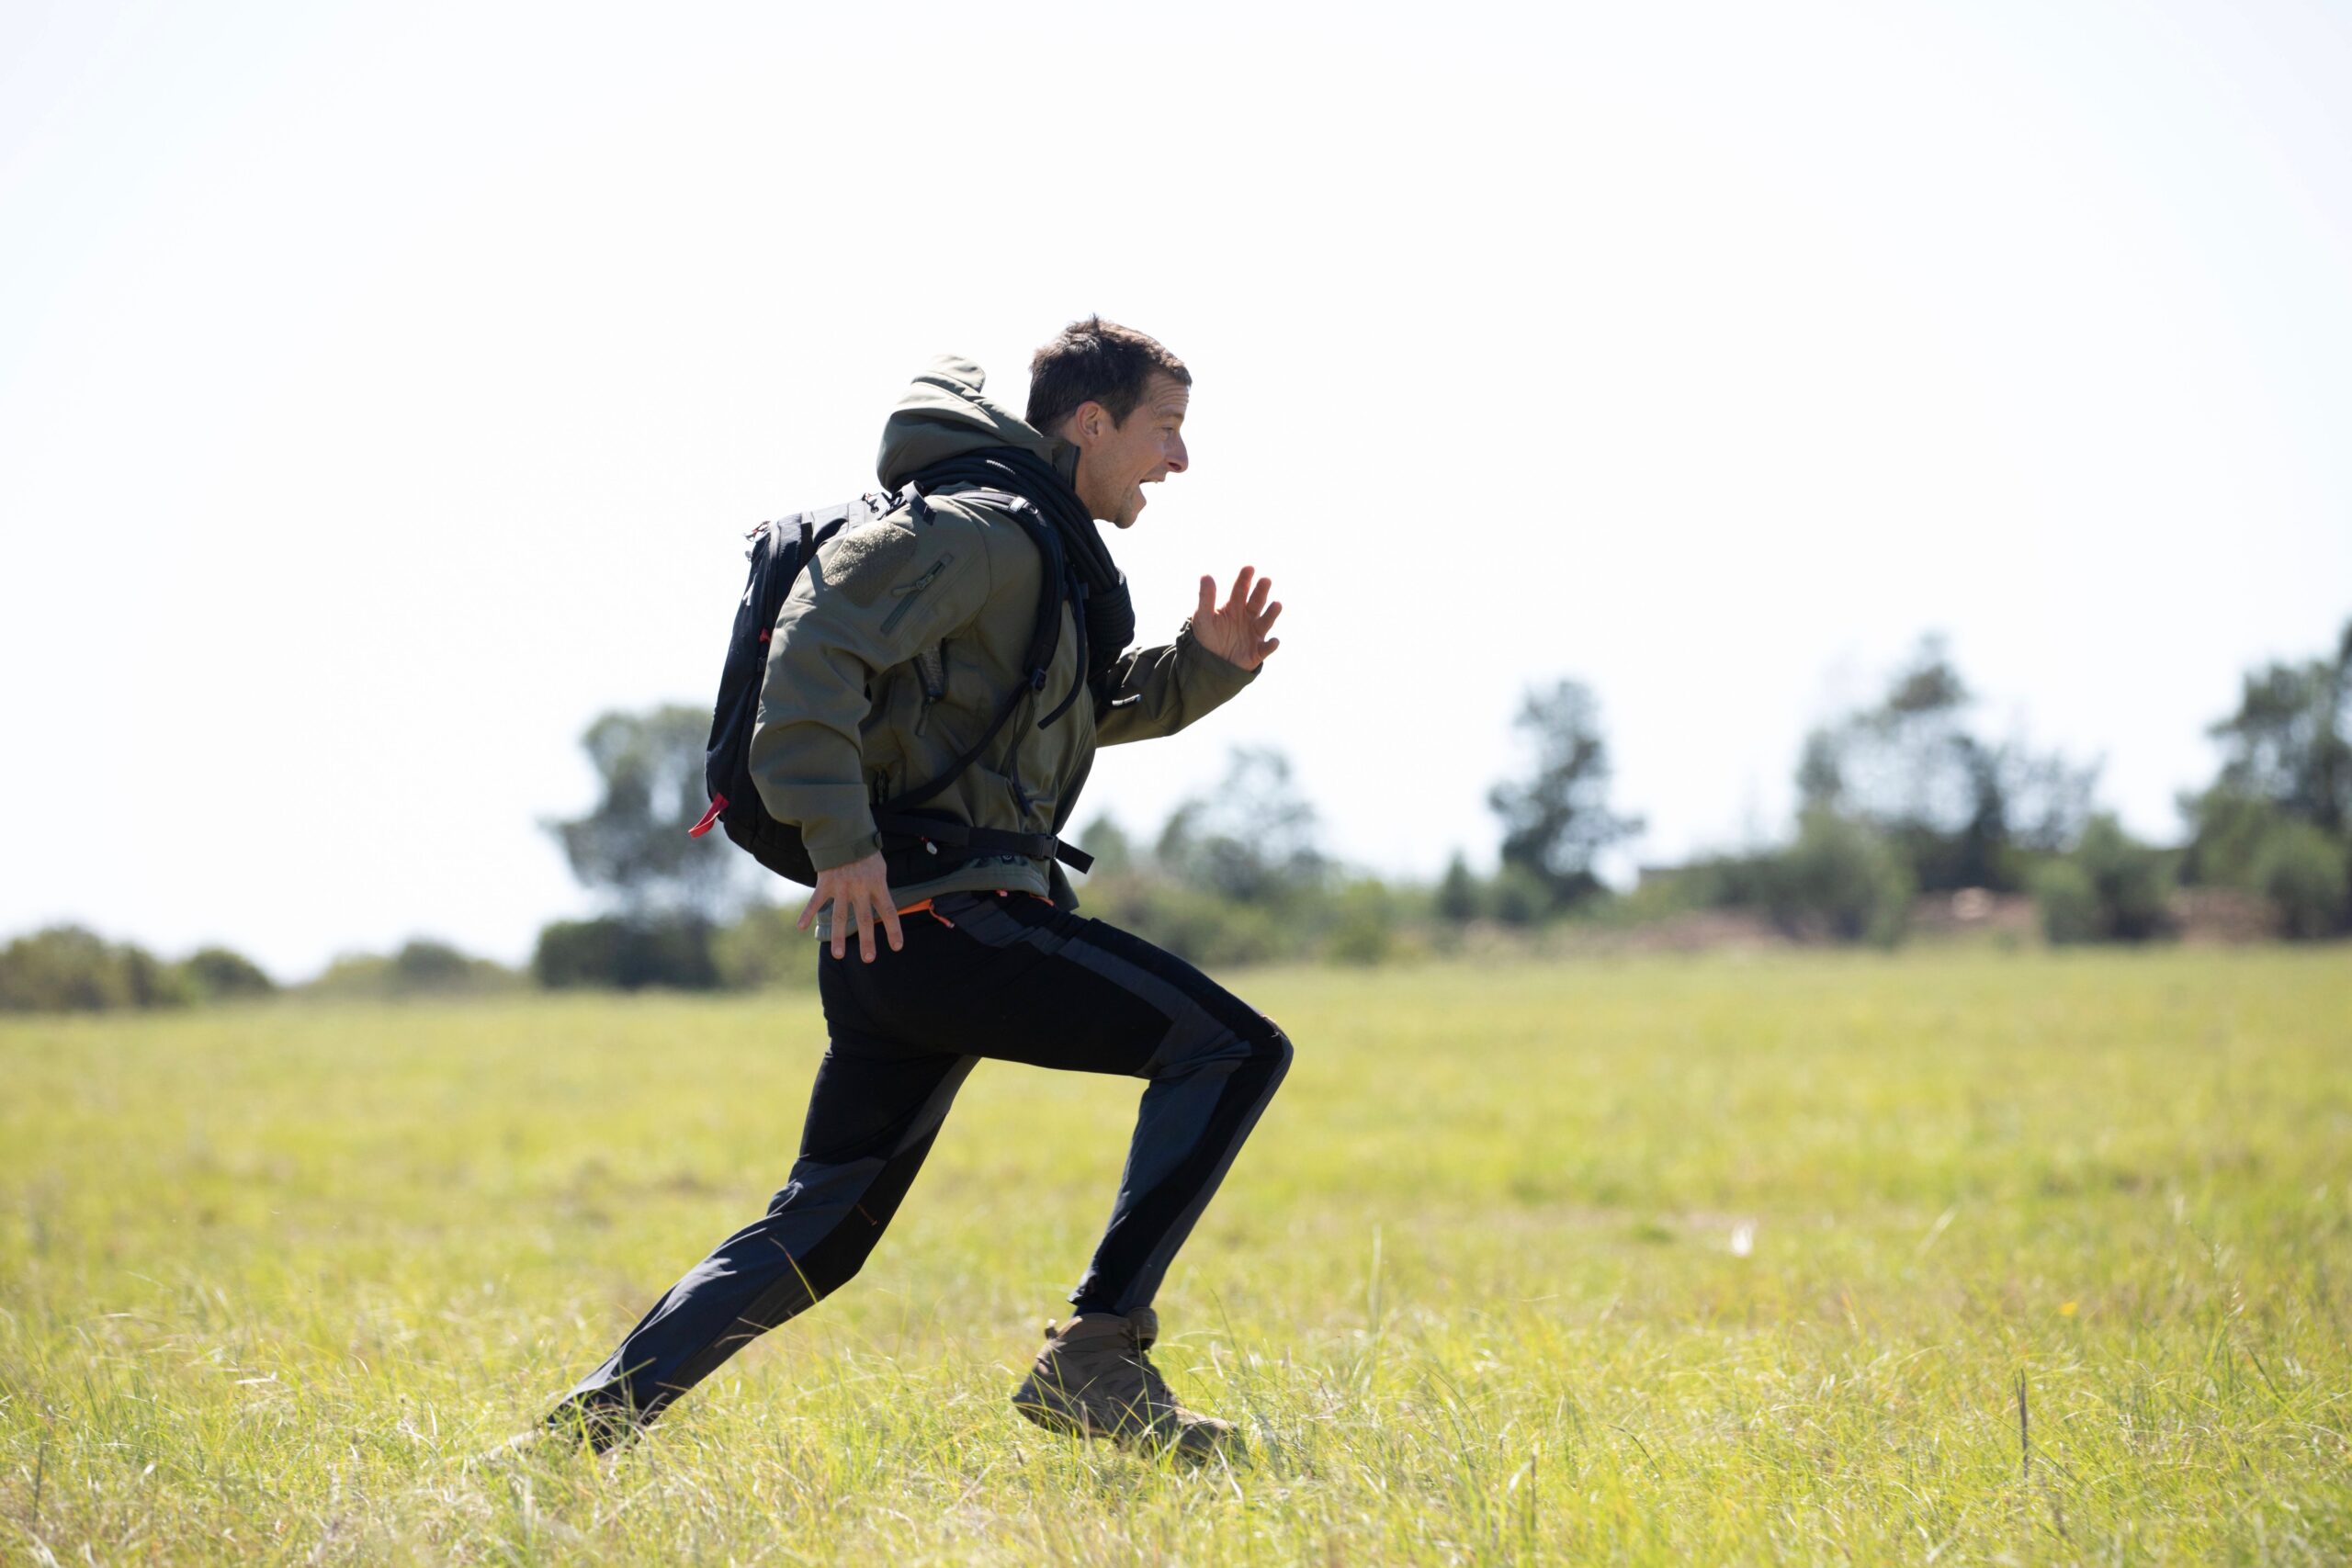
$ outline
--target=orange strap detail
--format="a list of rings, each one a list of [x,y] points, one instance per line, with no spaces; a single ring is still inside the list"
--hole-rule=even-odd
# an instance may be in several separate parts
[[[898,908],[897,913],[903,917],[920,913],[928,913],[944,925],[954,930],[954,922],[934,908],[935,898],[926,898],[916,903]],[[1051,899],[1043,895],[1033,893],[1024,894],[1049,903]],[[998,897],[1010,897],[1010,890],[1000,889],[995,891]]]

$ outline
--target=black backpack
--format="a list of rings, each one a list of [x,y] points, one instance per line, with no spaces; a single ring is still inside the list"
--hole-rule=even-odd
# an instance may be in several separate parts
[[[750,774],[749,757],[774,627],[792,585],[822,544],[847,526],[876,521],[905,504],[920,527],[930,523],[921,477],[894,497],[879,494],[760,525],[750,535],[748,581],[734,617],[708,737],[705,776],[711,807],[688,833],[701,838],[715,823],[764,867],[794,882],[812,886],[818,879],[797,826],[769,816]],[[874,806],[889,881],[896,886],[923,881],[969,860],[1001,855],[1059,861],[1083,873],[1092,858],[1054,836],[976,828],[924,806],[980,757],[1033,693],[1043,693],[1058,641],[1064,604],[1073,590],[1057,534],[1028,499],[1006,490],[964,489],[957,497],[1004,510],[1023,528],[1045,558],[1036,621],[1023,665],[1028,679],[1011,694],[979,739],[936,776]],[[1086,680],[1082,659],[1076,679]]]

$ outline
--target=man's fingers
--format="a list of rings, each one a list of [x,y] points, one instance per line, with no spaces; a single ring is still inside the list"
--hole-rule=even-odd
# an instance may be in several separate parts
[[[858,918],[857,941],[862,962],[871,964],[879,953],[879,936],[876,908],[877,901],[869,890],[861,901]]]
[[[1194,617],[1196,621],[1209,619],[1216,612],[1216,579],[1212,576],[1203,576],[1200,581],[1198,603]]]
[[[1261,634],[1272,626],[1282,613],[1283,605],[1280,602],[1274,602],[1265,607],[1264,611],[1258,620],[1258,629]]]
[[[858,862],[823,873],[799,917],[798,927],[806,931],[813,919],[830,905],[831,928],[827,934],[830,953],[836,961],[844,960],[854,935],[861,957],[870,964],[878,954],[881,931],[888,931],[894,951],[901,945],[901,935],[882,856],[877,853]]]
[[[1280,646],[1280,638],[1270,638],[1264,642],[1260,652],[1260,662],[1262,663],[1264,660],[1272,655]]]
[[[1245,566],[1238,573],[1233,588],[1226,603],[1225,609],[1229,612],[1246,601],[1256,576],[1254,567]]]
[[[844,956],[844,926],[847,917],[847,898],[840,892],[838,879],[820,874],[820,883],[809,897],[799,918],[798,929],[808,930],[817,912],[828,903],[831,905],[833,917],[829,935],[831,956],[838,961]]]
[[[1250,595],[1250,604],[1253,613],[1262,611],[1270,597],[1272,583],[1271,578],[1261,578],[1258,581],[1254,592]]]
[[[860,920],[859,936],[861,955],[864,962],[871,964],[878,956],[886,932],[892,951],[902,949],[902,931],[893,900],[886,886],[878,890],[868,890]]]

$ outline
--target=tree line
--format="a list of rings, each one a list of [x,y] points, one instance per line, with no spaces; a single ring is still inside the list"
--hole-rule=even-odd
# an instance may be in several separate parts
[[[1742,914],[1792,941],[1892,944],[1905,939],[1922,900],[1949,896],[2030,898],[2050,942],[2147,942],[2177,933],[2187,893],[2236,897],[2262,931],[2292,941],[2352,932],[2352,621],[2331,652],[2246,671],[2236,709],[2209,727],[2221,761],[2209,784],[2180,797],[2183,837],[2170,845],[2139,840],[2097,804],[2097,767],[1985,734],[1972,693],[1940,638],[1924,637],[1874,701],[1808,733],[1797,752],[1794,818],[1774,840],[1645,871],[1623,891],[1603,878],[1603,863],[1644,827],[1611,803],[1612,765],[1597,696],[1568,678],[1527,692],[1514,720],[1528,763],[1487,795],[1501,833],[1496,864],[1481,874],[1458,852],[1434,885],[1386,879],[1347,867],[1323,849],[1319,819],[1278,750],[1238,748],[1216,787],[1183,802],[1149,835],[1101,817],[1080,835],[1097,859],[1082,890],[1090,908],[1196,962],[1214,966],[1298,958],[1362,964],[1456,946],[1466,930],[1629,929],[1709,910]],[[705,712],[671,705],[602,716],[582,739],[601,786],[588,813],[544,824],[603,912],[545,926],[525,974],[422,937],[388,954],[348,954],[299,989],[306,995],[366,998],[479,993],[514,987],[729,989],[808,983],[814,958],[776,885],[716,836],[692,840],[684,831],[701,814]],[[72,925],[33,932],[0,948],[0,1010],[101,1010],[260,998],[281,989],[255,963],[217,945],[173,962]]]
[[[1807,736],[1796,768],[1797,818],[1784,841],[1758,852],[1704,858],[1660,881],[1655,904],[1759,909],[1790,935],[1883,942],[1900,941],[1922,894],[2029,895],[2051,942],[2142,942],[2177,934],[2188,890],[2234,896],[2268,933],[2301,941],[2352,931],[2352,622],[2327,655],[2265,665],[2244,675],[2238,708],[2208,728],[2222,760],[2210,784],[2179,798],[2184,838],[2169,846],[2137,840],[2097,803],[2097,768],[1987,738],[1973,722],[1973,699],[1940,641],[1926,639],[1877,702]]]
[[[1527,766],[1489,791],[1501,840],[1493,869],[1480,874],[1458,853],[1434,885],[1399,882],[1349,868],[1323,848],[1319,818],[1278,750],[1237,748],[1216,785],[1182,804],[1150,834],[1100,817],[1079,835],[1097,859],[1082,895],[1092,911],[1204,965],[1316,958],[1356,964],[1456,946],[1467,929],[1632,928],[1702,910],[1742,913],[1790,941],[1893,944],[1905,939],[1921,902],[1955,896],[2030,900],[2049,942],[2146,942],[2177,931],[2185,888],[2237,895],[2271,935],[2314,940],[2352,931],[2352,623],[2331,654],[2247,672],[2237,710],[2211,726],[2221,764],[2210,784],[2183,797],[2184,840],[2169,846],[2140,841],[2098,804],[2098,767],[1986,733],[1973,695],[1941,638],[1924,637],[1874,700],[1807,733],[1797,751],[1793,818],[1774,840],[1646,872],[1632,889],[1612,887],[1603,866],[1644,825],[1611,801],[1613,769],[1598,696],[1582,682],[1562,679],[1526,693],[1514,720]],[[581,880],[606,901],[606,914],[546,928],[531,966],[541,986],[752,986],[803,979],[812,967],[788,905],[763,903],[743,861],[683,831],[701,813],[702,713],[672,707],[602,717],[584,739],[604,785],[598,806],[578,819],[549,823]]]

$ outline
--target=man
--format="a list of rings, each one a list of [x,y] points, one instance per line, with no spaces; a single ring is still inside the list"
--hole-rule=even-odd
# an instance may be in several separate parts
[[[980,1058],[1139,1077],[1148,1082],[1112,1217],[1090,1266],[1012,1401],[1021,1415],[1053,1429],[1199,1457],[1230,1438],[1231,1426],[1183,1408],[1151,1363],[1153,1292],[1288,1067],[1292,1046],[1276,1026],[1179,958],[1072,911],[1076,901],[1050,851],[1087,778],[1095,746],[1170,735],[1236,694],[1277,647],[1270,583],[1244,567],[1222,604],[1204,576],[1196,611],[1170,644],[1130,652],[1125,591],[1090,518],[1131,527],[1147,504],[1143,489],[1189,467],[1182,432],[1192,378],[1181,361],[1145,334],[1094,318],[1071,325],[1035,355],[1025,421],[987,398],[977,366],[944,358],[917,379],[885,424],[877,470],[893,493],[914,479],[926,498],[830,540],[793,589],[771,637],[751,769],[770,816],[797,825],[819,879],[799,923],[819,922],[820,993],[831,1042],[814,1086],[797,1162],[766,1213],[683,1277],[550,1418],[602,1448],[629,1434],[748,1342],[840,1287],[858,1270],[912,1181],[963,1079]],[[1042,854],[961,853],[875,820],[875,805],[948,771],[1024,686],[1047,569],[1038,540],[968,477],[983,457],[1028,481],[1021,493],[1053,517],[1078,581],[1046,674],[981,756],[921,805],[923,814],[999,834],[1024,834]],[[918,475],[967,474],[932,489]]]

